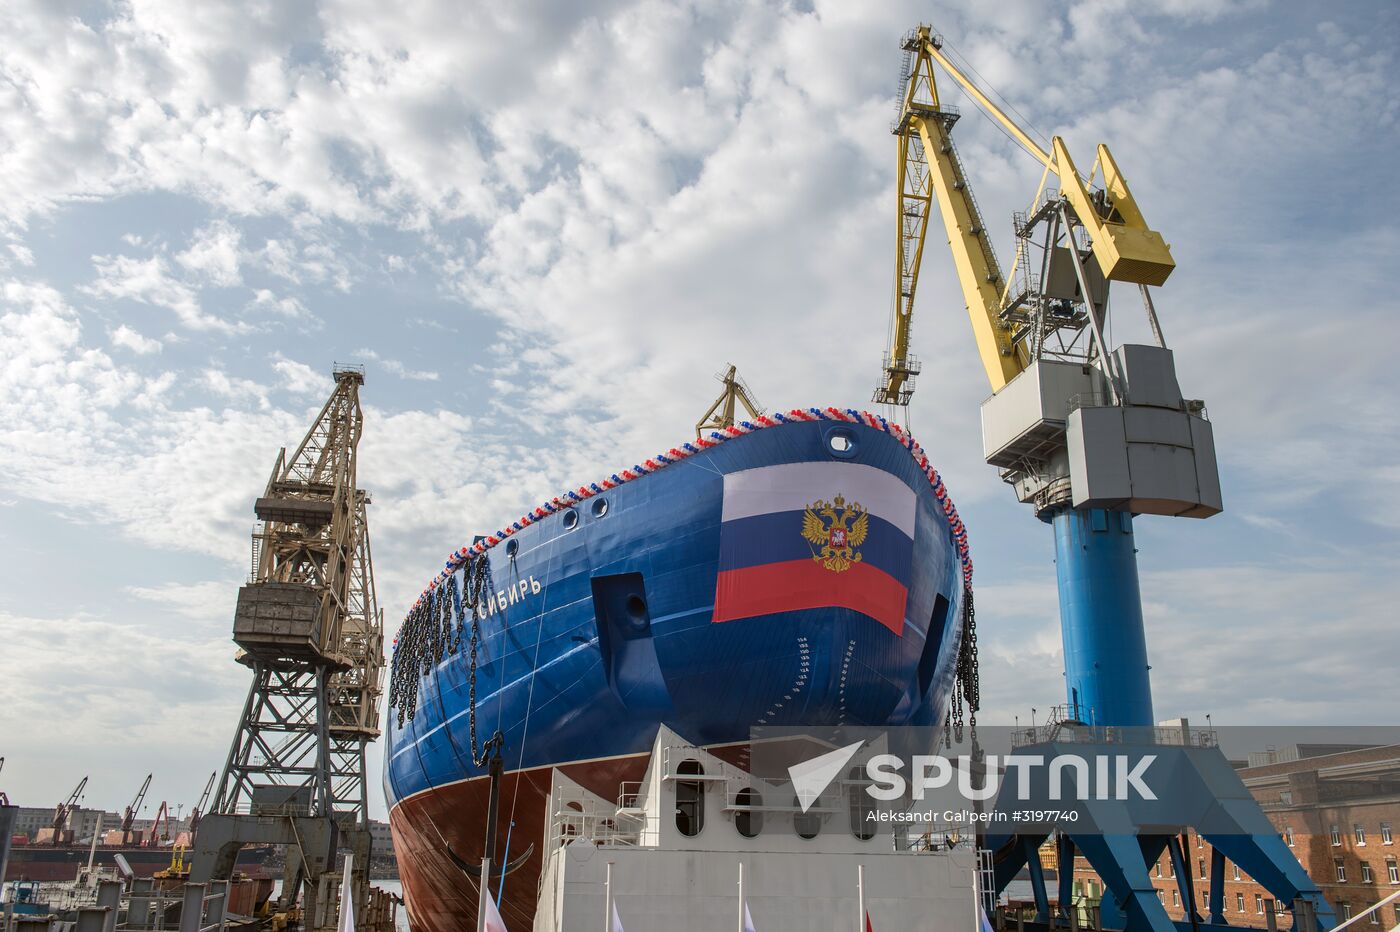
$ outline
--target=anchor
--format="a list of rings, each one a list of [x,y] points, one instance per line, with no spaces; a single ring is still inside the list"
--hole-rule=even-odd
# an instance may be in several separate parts
[[[503,763],[501,752],[504,742],[504,735],[498,731],[488,743],[488,747],[494,745],[494,752],[490,758],[488,769],[489,779],[489,792],[486,833],[483,864],[475,865],[458,855],[449,845],[445,848],[452,862],[469,877],[480,881],[484,873],[489,873],[489,878],[498,881],[519,868],[533,855],[534,843],[515,859],[498,867],[492,867],[492,862],[496,844],[497,824],[500,796],[500,784],[503,773]]]

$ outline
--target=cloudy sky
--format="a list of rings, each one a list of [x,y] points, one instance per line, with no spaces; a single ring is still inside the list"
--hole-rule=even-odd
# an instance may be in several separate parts
[[[1094,143],[1110,142],[1152,224],[1170,240],[1179,267],[1157,302],[1186,394],[1206,399],[1218,441],[1227,512],[1206,522],[1143,517],[1137,523],[1157,711],[1231,724],[1392,722],[1400,595],[1400,381],[1395,365],[1400,202],[1394,178],[1400,13],[1391,3],[1279,3],[1206,0],[1043,2],[578,2],[458,3],[11,0],[0,31],[0,754],[8,758],[0,784],[20,804],[51,805],[90,773],[89,804],[120,807],[154,769],[153,796],[190,804],[223,757],[247,681],[228,640],[235,589],[247,571],[252,508],[279,446],[296,442],[328,390],[335,361],[367,366],[362,481],[374,494],[371,524],[379,590],[391,628],[445,553],[544,497],[680,441],[717,390],[712,373],[733,361],[767,406],[863,405],[875,384],[892,291],[895,142],[889,134],[903,31],[926,20],[1042,133],[1061,133],[1087,166]],[[1004,722],[1063,700],[1051,536],[981,462],[977,403],[988,394],[941,235],[930,237],[913,342],[925,365],[911,416],[968,522],[976,566],[987,719]],[[966,103],[955,136],[1003,257],[1010,255],[1010,215],[1033,195],[1039,168]]]

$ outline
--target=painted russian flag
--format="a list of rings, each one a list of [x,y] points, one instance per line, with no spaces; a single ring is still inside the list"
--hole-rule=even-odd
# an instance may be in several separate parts
[[[895,475],[864,464],[836,462],[807,462],[755,468],[724,476],[719,566],[713,621],[724,622],[781,612],[826,607],[848,608],[871,617],[896,634],[902,635],[911,569],[916,507],[915,493]]]

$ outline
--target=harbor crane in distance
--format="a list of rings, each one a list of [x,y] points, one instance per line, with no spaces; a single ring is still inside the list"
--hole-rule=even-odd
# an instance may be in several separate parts
[[[900,100],[892,131],[898,141],[896,286],[890,345],[874,401],[907,407],[919,365],[909,352],[914,305],[930,214],[937,203],[991,394],[981,405],[984,457],[1042,521],[1053,526],[1067,694],[1053,721],[1098,735],[1129,734],[1157,743],[1132,522],[1136,514],[1206,518],[1222,510],[1213,435],[1203,401],[1183,398],[1150,289],[1164,285],[1176,266],[1168,244],[1148,223],[1112,153],[1101,144],[1087,178],[1079,172],[1062,137],[1043,146],[1005,113],[946,55],[942,38],[923,25],[904,37]],[[1328,927],[1333,912],[1228,766],[1225,777],[1196,774],[1218,808],[1228,810],[1231,832],[1199,830],[1212,844],[1207,924],[1222,924],[1226,857],[1294,909],[1295,929],[1311,932]],[[987,115],[1042,167],[1041,183],[1027,210],[1014,216],[1015,256],[1009,275],[1003,273],[951,133],[960,113],[943,99],[935,75],[941,67]],[[1179,834],[1159,826],[1127,838],[1060,832],[1060,902],[1068,901],[1076,846],[1105,881],[1104,925],[1136,932],[1174,930],[1144,867],[1168,852],[1174,860],[1193,927],[1200,922]],[[1116,281],[1138,292],[1152,344],[1108,346],[1109,288]],[[1049,832],[988,836],[998,891],[1024,866],[1038,879],[1038,850]],[[1199,798],[1167,801],[1181,831],[1197,825]],[[1214,736],[1195,737],[1180,727],[1176,743],[1213,746]],[[1034,885],[1042,923],[1049,910],[1042,880]]]
[[[152,821],[149,836],[142,841],[141,847],[159,847],[162,841],[169,840],[171,820],[167,801],[162,800]]]
[[[204,789],[195,806],[192,808],[188,827],[188,831],[191,838],[196,834],[198,826],[209,800],[217,774],[216,771],[211,773]]]
[[[52,833],[51,844],[58,845],[63,843],[62,837],[73,811],[77,809],[80,803],[89,778],[85,775],[66,800],[56,807],[51,826]]]
[[[122,834],[122,845],[128,845],[132,844],[132,827],[135,819],[140,810],[154,774],[148,774],[132,802],[125,809],[120,826]]]
[[[758,418],[763,412],[763,407],[759,405],[747,383],[737,373],[737,366],[729,364],[725,373],[716,375],[716,379],[724,385],[723,391],[697,423],[696,428],[697,439],[707,430],[720,430],[734,425],[738,406],[742,405],[749,417]]]

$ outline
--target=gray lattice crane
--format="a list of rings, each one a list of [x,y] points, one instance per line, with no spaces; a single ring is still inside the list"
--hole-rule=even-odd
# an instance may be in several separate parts
[[[356,915],[363,917],[370,849],[366,763],[366,746],[378,736],[383,660],[382,614],[377,606],[366,515],[369,495],[357,485],[357,454],[364,421],[357,392],[365,379],[361,368],[336,369],[335,388],[293,455],[280,450],[265,492],[254,504],[260,526],[253,536],[252,578],[239,590],[233,628],[239,661],[252,669],[252,682],[210,812],[201,818],[191,875],[195,883],[229,876],[240,846],[253,843],[286,845],[285,904],[302,894],[306,929],[334,928],[335,854],[338,846],[354,851]]]

